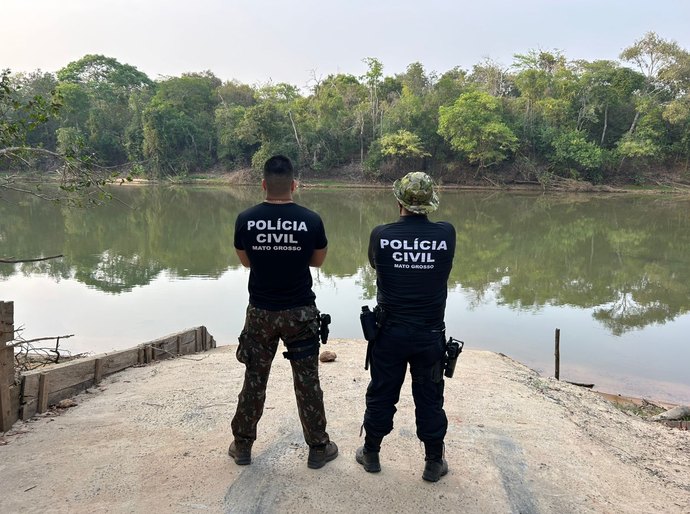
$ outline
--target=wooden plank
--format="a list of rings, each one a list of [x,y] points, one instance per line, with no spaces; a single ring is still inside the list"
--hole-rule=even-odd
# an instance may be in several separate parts
[[[40,373],[24,374],[22,378],[24,384],[23,395],[22,393],[23,400],[36,400],[38,396],[39,377]]]
[[[94,376],[94,358],[80,359],[64,363],[51,367],[36,371],[26,373],[25,376],[29,376],[36,373],[40,375],[44,374],[50,378],[50,392],[56,391],[77,385],[87,381],[92,381]]]
[[[49,405],[53,405],[58,404],[61,400],[74,397],[83,392],[88,388],[93,386],[93,380],[64,389],[57,391],[50,392],[48,396],[49,401]]]
[[[178,337],[182,337],[182,342],[183,344],[191,340],[193,341],[195,331],[197,327],[185,330],[172,334],[144,343],[145,344],[152,344],[165,343],[166,345],[171,342],[174,343]]]
[[[14,424],[19,418],[20,407],[21,389],[19,385],[16,385],[9,388],[10,392],[10,402],[12,411],[11,414]]]
[[[14,339],[14,302],[10,302],[0,301],[0,344],[4,345],[4,344]]]
[[[99,356],[103,359],[103,375],[104,377],[135,365],[138,363],[138,358],[139,348],[133,348]]]
[[[66,392],[79,389],[83,390],[95,383],[95,368],[97,359],[101,361],[101,378],[105,377],[137,364],[139,348],[125,350],[103,354],[84,360],[92,371],[90,375],[85,378],[84,382],[70,385],[60,390],[52,388],[49,394],[49,401],[57,401],[66,397],[63,393],[61,398],[57,399],[60,391]],[[38,411],[39,382],[40,374],[47,371],[38,370],[25,373],[23,377],[24,388],[21,397],[21,411],[22,419],[28,419]],[[81,362],[74,362],[60,365],[65,366],[72,364],[81,364]],[[63,387],[68,383],[62,382]]]
[[[103,375],[103,359],[101,358],[96,358],[94,362],[94,384],[98,384],[101,382]]]
[[[48,404],[54,403],[86,389],[92,385],[101,381],[104,377],[140,363],[157,358],[165,358],[194,352],[195,347],[200,339],[198,334],[203,330],[208,347],[215,344],[213,337],[208,335],[205,327],[196,327],[126,350],[97,355],[91,358],[68,362],[47,369],[28,372],[23,374],[20,398],[20,408],[22,419],[27,419],[40,410],[41,402],[45,403],[43,411],[47,410]],[[44,390],[43,397],[40,393],[42,386]]]
[[[4,397],[0,402],[0,432],[7,432],[18,419],[19,418],[20,396],[20,388],[17,386],[6,387],[8,386],[0,386],[0,397]]]
[[[37,412],[42,413],[46,411],[48,407],[48,375],[42,372],[39,376],[39,387],[38,391]]]
[[[180,334],[180,354],[183,355],[193,353],[195,352],[196,330],[192,330]]]
[[[165,353],[167,358],[171,358],[177,356],[177,338],[174,339],[160,345],[160,350]]]
[[[6,346],[6,344],[14,339],[14,303],[1,301],[0,304],[0,384],[4,385],[8,388],[13,385],[15,380],[14,373],[14,351],[12,347]]]
[[[28,420],[35,414],[35,410],[32,410],[30,405],[28,404],[22,404],[20,408],[20,417],[23,421],[27,421]]]
[[[15,420],[12,414],[12,405],[9,386],[3,382],[4,383],[0,383],[0,431],[5,432],[10,429]]]
[[[33,414],[30,407],[25,400],[26,382],[26,377],[22,376],[21,383],[21,387],[19,399],[20,403],[20,408],[19,415],[21,419],[25,421],[29,419]]]
[[[175,339],[154,345],[154,359],[159,360],[173,358],[177,355],[177,340]]]
[[[15,381],[14,356],[14,351],[13,347],[2,345],[4,346],[0,346],[0,382],[8,387],[14,385]]]
[[[17,419],[17,411],[13,409],[13,405],[11,389],[14,384],[14,351],[12,347],[6,346],[6,343],[14,339],[14,318],[13,311],[14,306],[13,302],[3,302],[0,302],[0,431],[4,432],[8,431]]]

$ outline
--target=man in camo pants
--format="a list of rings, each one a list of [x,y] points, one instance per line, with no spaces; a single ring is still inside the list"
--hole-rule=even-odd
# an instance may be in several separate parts
[[[270,367],[281,339],[288,350],[282,354],[290,360],[299,415],[305,440],[309,446],[308,467],[316,470],[337,457],[339,450],[326,431],[326,418],[318,371],[319,335],[319,312],[315,304],[310,266],[319,267],[326,258],[327,240],[322,221],[318,214],[295,203],[292,194],[296,186],[291,161],[279,155],[270,158],[265,164],[262,185],[265,191],[265,201],[238,214],[235,227],[234,246],[242,264],[250,268],[249,285],[249,301],[244,328],[240,336],[236,357],[246,367],[243,387],[238,397],[237,409],[231,424],[234,440],[227,451],[239,466],[251,464],[251,449],[257,435],[257,425],[263,413]]]

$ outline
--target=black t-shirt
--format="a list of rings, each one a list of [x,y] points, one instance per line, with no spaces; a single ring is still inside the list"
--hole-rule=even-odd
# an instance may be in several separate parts
[[[446,222],[432,222],[424,215],[400,216],[397,222],[378,226],[371,232],[368,255],[370,263],[377,271],[377,301],[387,314],[387,319],[410,326],[435,329],[442,327],[447,295],[447,283],[453,260],[456,242],[456,234],[453,226]]]
[[[250,296],[249,303],[258,308],[272,311],[289,309],[313,304],[315,299],[309,262],[315,250],[326,248],[327,240],[322,220],[318,214],[295,203],[283,204],[272,204],[265,202],[248,209],[238,215],[235,226],[234,243],[235,248],[246,252],[251,263],[248,287]]]

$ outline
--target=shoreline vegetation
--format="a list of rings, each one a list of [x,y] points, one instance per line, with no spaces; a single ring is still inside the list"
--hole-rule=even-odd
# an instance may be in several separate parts
[[[586,60],[569,58],[560,51],[531,50],[515,54],[512,63],[502,64],[487,59],[466,70],[456,67],[444,72],[428,71],[421,62],[411,62],[403,73],[385,74],[384,63],[374,57],[364,57],[362,75],[342,73],[314,78],[305,89],[286,83],[244,84],[235,80],[223,81],[208,70],[152,80],[134,67],[107,56],[88,54],[54,73],[38,70],[28,73],[3,70],[0,76],[0,110],[6,114],[0,122],[0,170],[12,170],[15,183],[27,170],[61,170],[66,193],[80,193],[115,179],[112,173],[124,170],[124,176],[181,182],[225,174],[225,170],[260,170],[267,157],[278,153],[290,157],[306,184],[374,184],[393,180],[410,171],[424,171],[445,187],[532,188],[536,190],[614,192],[621,188],[690,190],[690,51],[650,31],[622,51],[618,60]],[[0,179],[0,193],[14,184]]]
[[[619,183],[615,185],[596,184],[586,181],[560,178],[543,184],[536,181],[523,181],[517,180],[505,181],[498,177],[485,176],[480,180],[457,181],[453,182],[437,180],[437,187],[442,190],[464,190],[511,191],[549,193],[659,193],[690,194],[690,182],[684,184],[683,177],[667,174],[665,181],[657,181],[644,186],[631,184]],[[260,173],[250,168],[244,168],[237,170],[189,174],[182,177],[171,177],[160,179],[135,178],[125,185],[226,185],[255,186],[259,184],[261,179]],[[389,189],[395,179],[369,179],[364,174],[351,171],[356,166],[349,166],[347,172],[343,173],[337,169],[329,173],[302,173],[298,180],[298,187],[306,189],[314,188]]]

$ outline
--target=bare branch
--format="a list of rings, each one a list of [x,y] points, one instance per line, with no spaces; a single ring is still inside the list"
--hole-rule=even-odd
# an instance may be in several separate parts
[[[74,333],[69,335],[57,336],[37,338],[28,340],[20,340],[12,344],[12,346],[18,346],[32,343],[41,341],[66,339],[69,338],[74,337]]]
[[[40,258],[24,259],[16,259],[12,258],[8,259],[0,259],[0,263],[12,264],[16,263],[37,262],[49,260],[63,257],[65,256],[62,254],[52,256]]]
[[[21,152],[26,152],[41,153],[49,155],[56,157],[64,157],[58,153],[47,150],[43,148],[31,147],[7,147],[5,148],[0,148],[0,156],[13,154]]]

